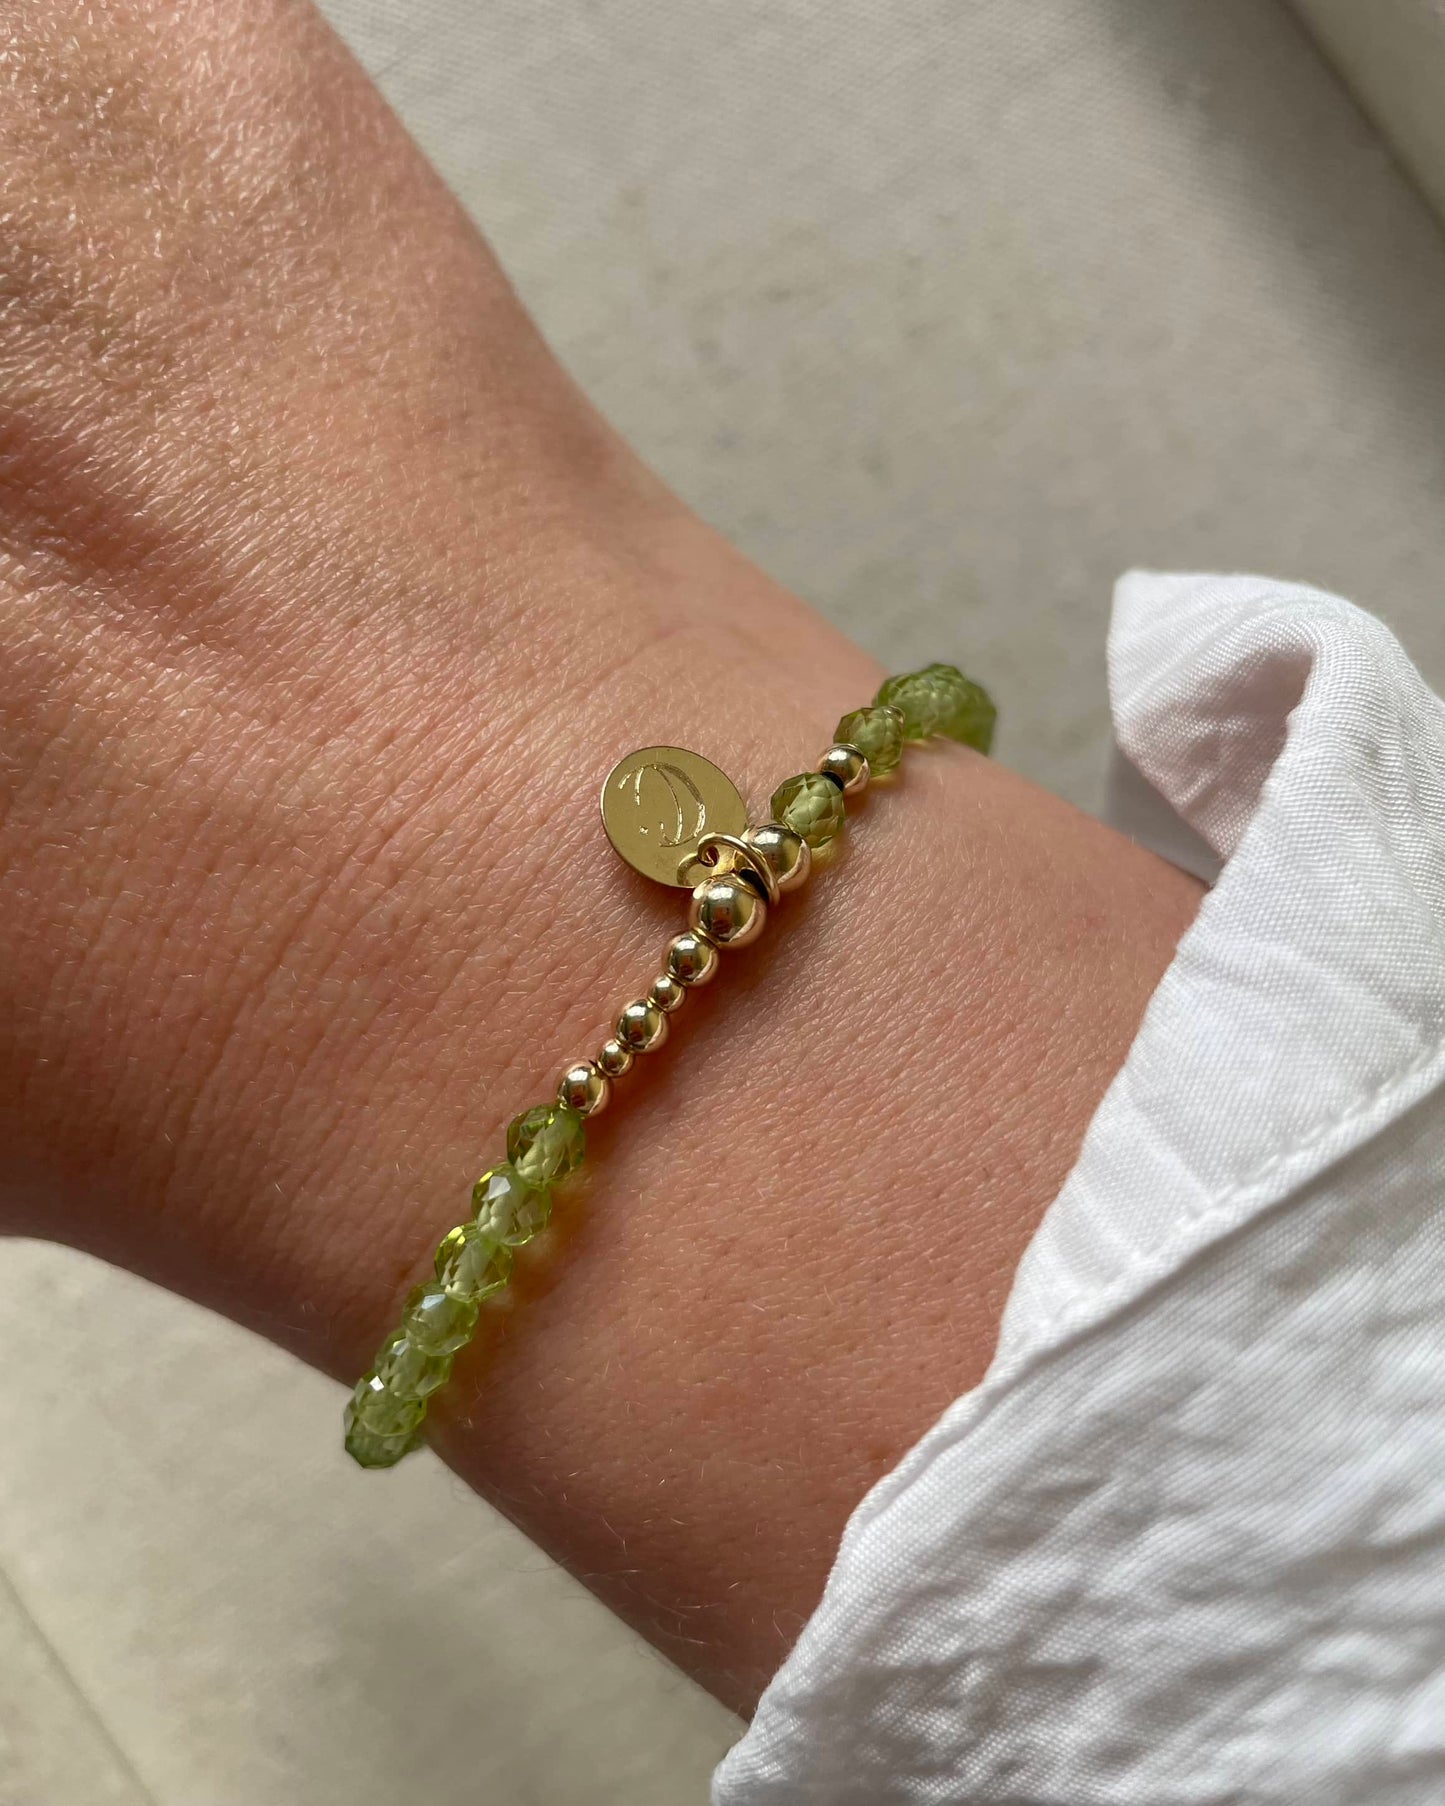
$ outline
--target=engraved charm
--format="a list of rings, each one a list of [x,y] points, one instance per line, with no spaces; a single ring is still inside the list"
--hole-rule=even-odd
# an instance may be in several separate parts
[[[747,826],[747,808],[732,781],[712,762],[686,749],[656,745],[627,754],[609,773],[600,796],[604,827],[615,850],[630,866],[653,880],[680,888],[692,888],[706,872],[697,861],[698,845],[707,834],[741,835]]]

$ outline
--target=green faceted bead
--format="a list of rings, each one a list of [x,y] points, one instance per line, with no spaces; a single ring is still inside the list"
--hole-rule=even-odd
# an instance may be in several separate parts
[[[396,1436],[380,1436],[361,1423],[354,1422],[348,1415],[344,1444],[346,1451],[363,1468],[384,1468],[393,1466],[421,1443],[417,1432]]]
[[[943,685],[948,701],[946,712],[936,731],[986,754],[990,751],[997,717],[996,707],[986,690],[953,666],[939,664],[927,667],[927,674]]]
[[[477,1322],[478,1308],[475,1301],[449,1291],[433,1281],[416,1288],[408,1300],[402,1321],[403,1332],[412,1344],[429,1354],[442,1355],[454,1353],[470,1340]]]
[[[531,1240],[547,1226],[552,1211],[549,1191],[526,1185],[509,1163],[483,1173],[473,1188],[472,1199],[477,1227],[494,1240],[511,1247],[520,1246]]]
[[[431,1354],[418,1347],[403,1333],[397,1333],[384,1345],[375,1362],[374,1371],[390,1391],[398,1395],[421,1399],[429,1396],[443,1385],[451,1374],[452,1358],[450,1354]]]
[[[355,1387],[346,1416],[347,1429],[357,1424],[379,1437],[406,1437],[417,1428],[425,1415],[426,1407],[422,1399],[399,1394],[390,1390],[381,1376],[374,1372],[364,1377]]]
[[[773,794],[770,807],[773,819],[796,832],[816,851],[830,842],[844,826],[845,809],[841,787],[833,779],[816,772],[798,775],[785,781]]]
[[[840,720],[834,734],[834,742],[856,745],[868,759],[871,777],[881,777],[896,769],[901,760],[904,742],[902,722],[898,713],[892,708],[873,705],[852,711]]]
[[[453,1229],[441,1242],[436,1257],[437,1279],[448,1292],[477,1302],[503,1288],[511,1275],[512,1249],[483,1230],[474,1222]]]
[[[950,702],[949,686],[938,675],[936,669],[896,675],[885,680],[875,699],[875,705],[895,708],[902,714],[904,739],[911,741],[925,740],[939,731],[948,714]]]
[[[514,1119],[508,1128],[507,1149],[510,1163],[523,1183],[534,1188],[545,1188],[580,1165],[585,1152],[585,1133],[581,1114],[562,1103],[536,1106]]]
[[[986,691],[953,666],[936,662],[920,671],[890,677],[880,688],[875,703],[897,708],[904,717],[904,733],[907,740],[921,740],[940,733],[987,753],[990,747],[997,712]]]

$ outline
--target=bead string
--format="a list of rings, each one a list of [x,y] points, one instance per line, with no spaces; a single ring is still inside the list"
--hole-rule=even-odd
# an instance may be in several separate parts
[[[709,872],[692,891],[688,928],[669,941],[661,970],[643,997],[623,1006],[610,1036],[593,1055],[566,1068],[553,1100],[516,1116],[506,1132],[507,1161],[484,1173],[472,1189],[472,1216],[443,1236],[436,1253],[433,1277],[410,1292],[400,1323],[353,1392],[345,1412],[345,1448],[363,1468],[390,1467],[419,1444],[429,1399],[449,1378],[455,1354],[473,1338],[482,1301],[508,1285],[516,1249],[535,1239],[551,1219],[552,1187],[581,1165],[585,1150],[584,1121],[608,1105],[613,1083],[627,1073],[637,1055],[653,1052],[666,1041],[670,1018],[692,989],[712,981],[721,951],[744,947],[757,939],[777,898],[807,881],[814,851],[826,846],[844,826],[846,801],[899,765],[905,745],[940,735],[989,751],[996,712],[985,690],[950,665],[934,665],[884,681],[873,703],[843,716],[816,769],[786,780],[771,796],[771,819],[738,835],[704,835],[694,856]]]

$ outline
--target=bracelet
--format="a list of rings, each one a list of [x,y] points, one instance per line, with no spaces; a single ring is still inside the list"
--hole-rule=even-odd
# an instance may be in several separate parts
[[[844,715],[816,770],[790,778],[772,794],[770,820],[750,827],[743,798],[719,767],[687,749],[651,746],[628,755],[609,772],[600,797],[604,829],[618,854],[643,875],[692,892],[688,928],[669,943],[662,970],[643,998],[625,1005],[600,1050],[564,1071],[554,1099],[517,1115],[506,1132],[507,1161],[485,1172],[472,1189],[472,1218],[449,1231],[437,1248],[433,1278],[414,1288],[405,1304],[400,1327],[384,1344],[345,1408],[345,1448],[363,1468],[389,1468],[419,1444],[429,1399],[450,1377],[453,1360],[477,1328],[481,1303],[508,1285],[516,1250],[534,1239],[550,1221],[552,1187],[582,1164],[585,1146],[584,1121],[608,1103],[613,1082],[627,1073],[636,1055],[656,1050],[667,1039],[669,1020],[691,988],[711,981],[722,949],[742,948],[759,937],[772,904],[808,878],[814,852],[826,847],[844,826],[845,800],[899,767],[905,744],[941,735],[988,753],[997,712],[987,693],[953,666],[938,664],[884,681],[873,703]]]

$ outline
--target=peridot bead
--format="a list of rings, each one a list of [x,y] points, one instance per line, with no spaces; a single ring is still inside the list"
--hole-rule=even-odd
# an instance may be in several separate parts
[[[891,677],[880,687],[875,704],[897,708],[904,718],[904,735],[907,740],[921,740],[940,733],[987,753],[991,744],[996,711],[986,691],[953,666],[936,662],[922,670]]]
[[[898,713],[890,707],[871,705],[852,711],[841,718],[834,732],[834,742],[856,745],[868,759],[871,776],[880,778],[897,768],[903,753],[903,725]]]
[[[384,1468],[393,1466],[420,1444],[419,1431],[397,1436],[381,1436],[363,1424],[353,1421],[348,1414],[346,1425],[344,1446],[353,1459],[363,1468]]]
[[[508,1128],[507,1147],[509,1161],[522,1182],[534,1188],[544,1188],[573,1170],[582,1162],[585,1149],[585,1133],[581,1114],[563,1104],[538,1105],[514,1119]]]
[[[997,717],[996,707],[987,691],[956,668],[945,664],[928,666],[927,673],[943,686],[947,699],[945,713],[936,731],[986,754],[990,751]]]
[[[464,1298],[479,1301],[504,1287],[511,1275],[512,1249],[483,1230],[474,1222],[453,1229],[442,1241],[437,1252],[435,1268],[439,1283],[449,1292]]]
[[[428,1397],[446,1382],[452,1367],[452,1355],[426,1353],[401,1332],[391,1337],[379,1352],[373,1370],[391,1393],[420,1399]]]
[[[414,1345],[427,1354],[441,1355],[454,1353],[468,1342],[476,1326],[478,1309],[475,1301],[449,1291],[436,1281],[418,1286],[409,1297],[402,1319],[402,1331]]]
[[[837,783],[818,772],[809,772],[787,779],[773,794],[770,807],[773,818],[799,835],[812,849],[817,850],[830,842],[844,825],[845,809],[842,791]]]
[[[937,677],[936,670],[926,670],[896,675],[886,679],[875,697],[875,706],[896,708],[902,716],[904,738],[909,741],[923,741],[938,732],[948,713],[950,701],[948,686]]]
[[[406,1436],[417,1428],[425,1414],[426,1408],[423,1399],[391,1391],[378,1373],[372,1371],[355,1386],[346,1416],[347,1428],[357,1423],[377,1436],[387,1437]]]
[[[548,1190],[526,1185],[509,1162],[482,1174],[473,1188],[472,1199],[476,1224],[482,1232],[498,1242],[513,1248],[525,1244],[546,1228],[551,1213],[551,1199]]]

